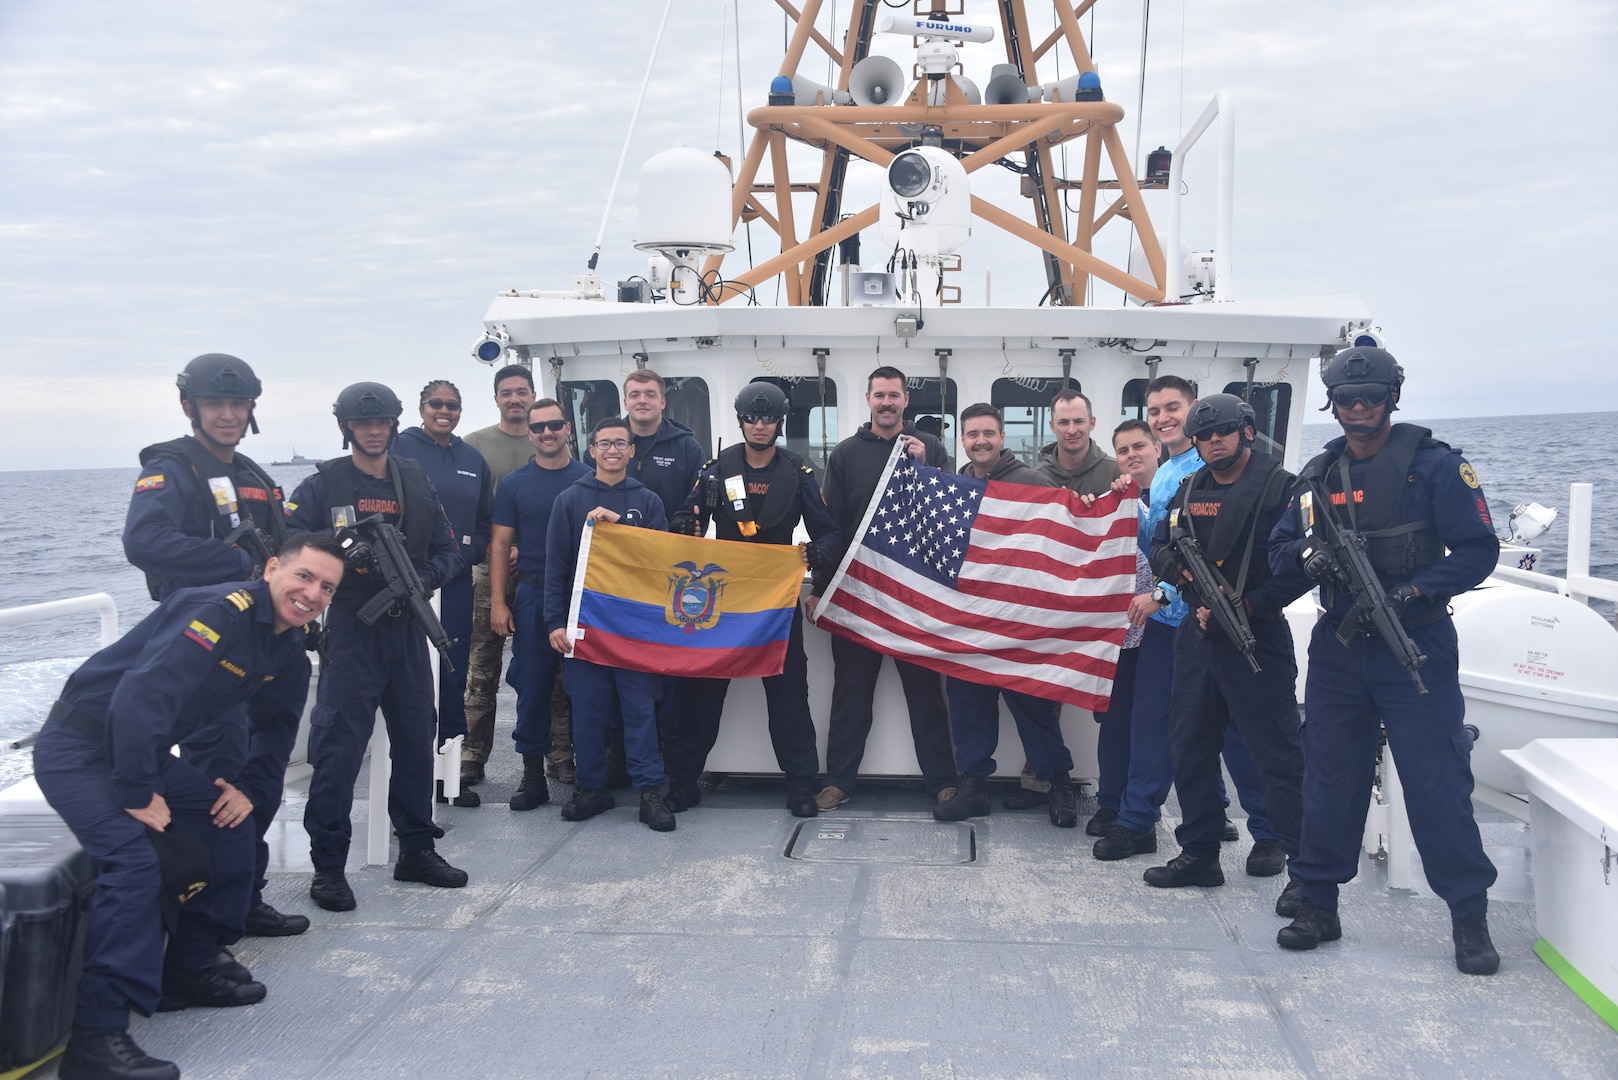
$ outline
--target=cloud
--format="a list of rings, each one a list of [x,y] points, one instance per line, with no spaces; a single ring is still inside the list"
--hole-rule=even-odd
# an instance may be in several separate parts
[[[491,297],[503,288],[557,288],[588,259],[661,6],[642,0],[610,0],[572,7],[480,0],[459,4],[240,2],[226,5],[15,0],[0,9],[0,327],[0,372],[19,393],[23,412],[0,437],[7,466],[72,465],[128,464],[137,446],[172,433],[179,421],[171,378],[190,356],[219,349],[244,355],[266,378],[261,456],[336,451],[328,403],[346,381],[380,377],[404,394],[445,374],[467,391],[469,426],[494,420],[477,386],[488,376],[465,355]],[[1618,12],[1606,3],[1552,0],[1528,15],[1506,2],[1281,6],[1249,0],[1180,5],[1154,4],[1141,148],[1170,145],[1218,88],[1234,91],[1238,121],[1236,269],[1244,297],[1360,292],[1412,364],[1411,392],[1432,397],[1423,415],[1561,406],[1610,388],[1585,362],[1603,310],[1605,264],[1618,232],[1603,183],[1618,160],[1599,123],[1618,100]],[[717,52],[730,0],[688,0],[676,7],[608,226],[603,276],[634,274],[634,178],[645,157],[672,144],[737,151],[734,63]],[[1044,288],[1039,260],[987,227],[966,251],[968,296],[980,296],[990,266],[996,303],[1033,302]],[[1087,21],[1108,96],[1134,110],[1140,7],[1108,1]],[[780,56],[781,15],[752,2],[741,9],[745,107],[758,105]],[[1211,151],[1200,147],[1188,163],[1189,206],[1211,206]],[[976,179],[1002,204],[1025,213],[1012,175],[988,169]],[[874,171],[854,171],[849,199],[874,197]],[[969,75],[997,60],[997,43],[971,53]],[[1122,262],[1125,230],[1111,231],[1102,252]],[[1509,382],[1529,357],[1535,368],[1532,390]],[[772,234],[754,226],[756,256],[768,257]],[[110,406],[118,421],[64,428],[64,418],[104,419]],[[1039,38],[1051,17],[1029,5]]]

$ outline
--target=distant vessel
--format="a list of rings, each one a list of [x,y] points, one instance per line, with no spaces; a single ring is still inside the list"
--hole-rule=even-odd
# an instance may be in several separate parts
[[[312,466],[318,464],[318,460],[300,455],[294,446],[293,453],[290,459],[282,461],[274,461],[270,463],[273,466]]]

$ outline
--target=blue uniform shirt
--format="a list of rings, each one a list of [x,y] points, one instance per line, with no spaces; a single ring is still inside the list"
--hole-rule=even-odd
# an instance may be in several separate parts
[[[518,551],[518,571],[544,577],[548,528],[555,502],[561,493],[592,472],[588,467],[571,459],[562,469],[544,469],[535,461],[516,469],[503,480],[495,498],[493,523],[515,529],[514,544]]]
[[[1159,467],[1150,485],[1148,510],[1139,532],[1140,551],[1149,555],[1152,539],[1160,522],[1166,520],[1169,505],[1185,477],[1196,471],[1203,463],[1194,444]],[[1188,604],[1180,595],[1174,583],[1163,582],[1164,587],[1171,597],[1171,604],[1149,617],[1171,627],[1177,627],[1189,612]]]
[[[484,560],[492,532],[493,485],[489,468],[482,454],[459,437],[451,434],[449,446],[441,446],[419,426],[400,432],[391,452],[418,462],[431,481],[453,531],[468,574],[472,566]]]
[[[255,731],[284,731],[294,736],[307,694],[310,670],[301,627],[275,634],[268,584],[262,580],[183,589],[174,593],[117,642],[91,656],[67,681],[60,698],[79,712],[103,721],[115,797],[123,808],[142,808],[150,804],[161,757],[201,728],[221,721],[229,707],[247,700],[249,722]],[[289,739],[285,747],[253,747],[253,759],[238,785],[256,803],[271,783],[278,789],[284,778],[252,767],[279,759],[281,770],[292,746]]]
[[[547,635],[566,626],[584,523],[587,513],[599,506],[615,511],[623,524],[667,531],[667,521],[663,504],[656,494],[631,476],[614,485],[608,485],[597,479],[592,472],[562,492],[555,501],[548,528],[544,604],[544,612]]]
[[[429,494],[434,494],[430,517],[433,523],[426,561],[414,567],[428,589],[437,590],[461,572],[463,565],[451,528],[429,483]],[[329,512],[325,502],[323,476],[318,471],[305,479],[286,502],[289,529],[328,534],[332,532]],[[337,595],[339,600],[348,604],[360,603],[384,587],[358,572],[345,573]],[[396,498],[392,482],[359,473],[356,477],[356,491],[362,495],[368,492],[380,501],[392,503]],[[384,511],[383,518],[402,529],[400,515]]]
[[[1405,580],[1378,574],[1388,589],[1409,581],[1429,603],[1439,605],[1481,583],[1497,565],[1499,544],[1476,473],[1458,452],[1441,446],[1420,448],[1415,452],[1405,490],[1403,513],[1405,521],[1431,520],[1449,553]],[[1299,565],[1297,555],[1303,539],[1303,525],[1295,496],[1273,532],[1269,552],[1271,567],[1277,578],[1285,576],[1312,586]],[[1353,606],[1351,594],[1335,588],[1327,615],[1335,621],[1343,618]],[[1350,479],[1358,486],[1372,457],[1350,464]],[[1343,454],[1347,439],[1341,437],[1326,444],[1326,451]]]

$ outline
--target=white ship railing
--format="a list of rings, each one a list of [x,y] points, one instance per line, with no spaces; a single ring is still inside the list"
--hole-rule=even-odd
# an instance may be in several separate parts
[[[101,647],[109,646],[118,639],[116,602],[109,594],[102,592],[0,610],[0,627],[19,626],[61,618],[92,613],[99,614]],[[33,741],[31,736],[4,745],[0,749],[9,750],[19,749]]]

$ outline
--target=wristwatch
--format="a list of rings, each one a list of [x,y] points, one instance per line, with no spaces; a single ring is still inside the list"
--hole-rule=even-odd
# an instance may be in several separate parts
[[[1172,601],[1167,590],[1161,581],[1155,584],[1150,597],[1161,606],[1165,607],[1170,605]]]

